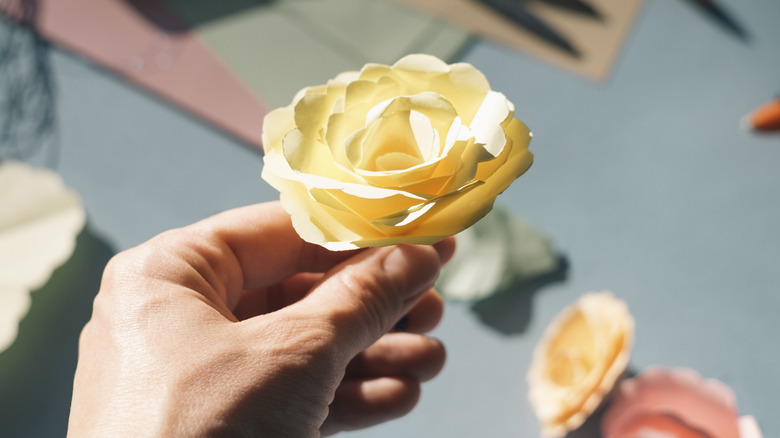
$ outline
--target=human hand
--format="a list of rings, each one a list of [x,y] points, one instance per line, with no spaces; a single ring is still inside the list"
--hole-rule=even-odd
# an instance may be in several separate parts
[[[92,318],[82,332],[68,435],[72,437],[105,436],[211,436],[314,437],[372,425],[406,414],[418,400],[420,383],[437,375],[444,363],[444,348],[438,341],[423,335],[437,324],[444,308],[440,297],[431,289],[440,267],[453,255],[454,239],[447,239],[433,246],[402,245],[347,252],[330,252],[300,240],[278,202],[232,210],[181,229],[169,231],[112,259],[105,270],[101,288],[95,300]],[[406,332],[389,332],[404,315],[409,319]]]

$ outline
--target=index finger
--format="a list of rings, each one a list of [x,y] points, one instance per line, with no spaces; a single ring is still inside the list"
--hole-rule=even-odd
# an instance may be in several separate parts
[[[207,230],[209,234],[229,247],[238,263],[242,277],[242,287],[246,289],[258,288],[277,283],[300,272],[324,272],[352,256],[360,250],[333,252],[320,246],[304,242],[293,228],[290,217],[277,201],[238,208],[221,213],[193,225]]]

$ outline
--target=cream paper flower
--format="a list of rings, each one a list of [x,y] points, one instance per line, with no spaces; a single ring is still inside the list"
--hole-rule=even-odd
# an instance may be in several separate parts
[[[540,422],[545,436],[559,437],[579,427],[599,406],[606,395],[611,392],[616,383],[626,370],[633,341],[634,322],[625,303],[608,292],[593,292],[586,294],[559,314],[548,328],[534,352],[533,359],[528,375],[529,391],[529,400]]]
[[[65,187],[57,174],[47,170],[35,170],[21,162],[10,161],[0,164],[0,351],[5,350],[16,338],[18,323],[28,311],[30,304],[29,292],[43,286],[48,280],[53,270],[68,259],[74,250],[76,237],[85,224],[85,213],[77,196]]]
[[[459,232],[476,222],[490,210],[496,197],[531,165],[532,155],[528,150],[531,134],[527,127],[513,116],[514,107],[503,94],[493,91],[483,74],[467,63],[447,64],[431,55],[408,55],[393,65],[367,64],[360,72],[344,72],[326,84],[302,89],[290,105],[270,112],[265,118],[263,127],[264,159],[263,178],[279,191],[282,204],[291,215],[294,227],[304,240],[336,250],[389,245],[402,242],[428,244]]]

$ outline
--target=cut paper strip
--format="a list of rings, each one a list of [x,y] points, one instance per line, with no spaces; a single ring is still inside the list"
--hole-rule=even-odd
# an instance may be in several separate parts
[[[37,170],[17,161],[7,161],[0,165],[0,352],[8,347],[15,339],[19,320],[27,313],[30,303],[29,292],[39,288],[47,282],[53,271],[70,257],[75,247],[75,240],[85,223],[85,212],[77,195],[65,187],[58,175],[48,170]]]
[[[261,122],[267,109],[264,103],[255,95],[204,45],[196,34],[187,31],[183,23],[162,4],[155,0],[37,0],[33,2],[22,0],[5,0],[0,3],[0,11],[19,20],[31,21],[38,32],[46,39],[83,55],[102,66],[229,132],[243,141],[257,146],[261,144]],[[30,3],[36,7],[33,14],[22,12],[30,9]]]

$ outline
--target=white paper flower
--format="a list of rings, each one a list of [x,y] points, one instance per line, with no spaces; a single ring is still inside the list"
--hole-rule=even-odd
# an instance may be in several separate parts
[[[28,311],[30,304],[29,292],[43,286],[56,268],[67,260],[74,250],[76,237],[85,224],[85,212],[77,195],[65,187],[58,175],[48,170],[36,170],[21,162],[10,161],[0,164],[0,351],[4,350],[13,343],[16,336],[18,323]]]

